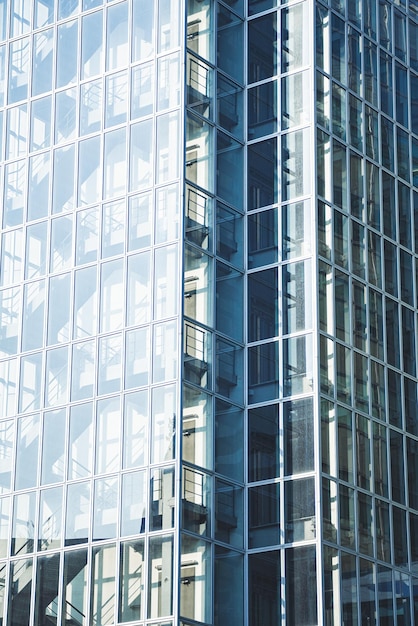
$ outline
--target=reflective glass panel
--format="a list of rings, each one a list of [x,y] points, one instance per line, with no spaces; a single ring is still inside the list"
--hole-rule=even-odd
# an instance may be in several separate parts
[[[67,492],[67,503],[65,517],[65,545],[68,546],[87,542],[89,537],[90,518],[90,482],[82,482],[68,485]]]
[[[110,625],[115,623],[115,615],[114,617],[116,598],[115,580],[116,548],[113,544],[93,549],[92,556],[92,593],[91,622],[92,626],[103,626]]]
[[[65,446],[66,424],[66,410],[48,412],[44,414],[43,427],[42,452],[41,479],[41,484],[50,484],[62,481],[64,477],[65,465]]]
[[[82,626],[87,626],[87,613],[88,609],[87,592],[88,575],[87,560],[87,550],[77,550],[66,552],[64,555],[63,596],[63,626],[72,626],[75,620]]]
[[[147,484],[145,471],[124,474],[122,478],[121,511],[121,521],[120,536],[136,535],[145,532],[147,501],[146,489]]]
[[[92,421],[92,414],[93,406],[91,402],[86,404],[81,404],[71,407],[70,413],[69,430],[68,465],[68,480],[86,477],[90,475],[92,468],[93,427]]]
[[[54,619],[56,615],[58,607],[58,588],[60,577],[60,554],[54,554],[56,555],[39,557],[37,561],[37,572],[35,594],[35,623],[46,623]]]
[[[39,527],[38,534],[38,550],[48,550],[61,547],[62,535],[62,519],[63,491],[61,486],[55,488],[41,491],[40,502]]]
[[[131,394],[125,395],[125,405],[123,415],[124,422],[123,439],[123,468],[139,467],[145,465],[148,454],[148,391],[141,391]]]
[[[145,601],[144,597],[144,545],[143,541],[137,541],[133,542],[125,542],[121,544],[120,565],[120,569],[119,622],[129,622],[143,618],[144,606]]]

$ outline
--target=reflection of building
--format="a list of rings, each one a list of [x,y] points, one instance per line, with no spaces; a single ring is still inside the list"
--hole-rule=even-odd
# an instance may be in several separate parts
[[[418,625],[418,436],[416,343],[418,212],[418,0],[290,0],[0,0],[0,171],[2,201],[0,281],[0,626],[102,626],[128,623],[143,626],[291,626]]]

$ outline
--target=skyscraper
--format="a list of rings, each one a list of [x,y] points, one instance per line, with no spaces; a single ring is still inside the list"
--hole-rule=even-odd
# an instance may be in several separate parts
[[[0,625],[9,626],[315,626],[418,626],[418,415],[417,411],[418,201],[418,0],[123,0],[0,0],[0,413]]]

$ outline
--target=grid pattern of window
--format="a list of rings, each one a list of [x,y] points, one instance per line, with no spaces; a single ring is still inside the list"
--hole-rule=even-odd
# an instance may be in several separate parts
[[[346,626],[418,626],[417,578],[418,546],[417,306],[418,299],[418,0],[0,0],[0,537],[0,626],[102,626],[128,623],[141,625]]]
[[[380,625],[416,622],[415,578],[409,575],[415,571],[417,510],[415,476],[417,440],[416,317],[416,212],[418,205],[416,169],[418,150],[416,114],[418,89],[417,60],[417,3],[366,0],[362,3],[316,3],[317,162],[319,283],[320,373],[322,433],[322,506],[324,547],[324,620],[328,625],[356,624],[363,620]]]
[[[315,388],[312,332],[315,321],[315,303],[313,267],[312,196],[313,189],[311,145],[312,141],[313,105],[311,98],[313,79],[311,2],[297,2],[277,10],[274,2],[249,2],[248,35],[247,148],[247,251],[248,273],[247,289],[248,387],[248,547],[249,623],[272,626],[285,618],[287,624],[317,624],[316,569],[316,546],[317,532],[315,502],[314,457],[314,407],[312,394]]]
[[[180,205],[182,126],[181,54],[182,18],[177,1],[125,0],[105,3],[101,0],[4,0],[0,1],[0,160],[0,192],[2,199],[0,286],[0,445],[1,469],[0,527],[1,579],[0,622],[12,626],[51,623],[82,626],[149,620],[155,626],[158,619],[172,616],[176,602],[174,556],[176,548],[176,417],[179,413]]]
[[[185,195],[184,212],[185,229],[184,272],[182,482],[182,520],[180,594],[180,616],[206,624],[244,621],[244,453],[244,319],[243,300],[244,286],[243,213],[244,181],[243,176],[244,152],[243,51],[245,26],[242,1],[216,2],[209,0],[188,0],[187,8]]]

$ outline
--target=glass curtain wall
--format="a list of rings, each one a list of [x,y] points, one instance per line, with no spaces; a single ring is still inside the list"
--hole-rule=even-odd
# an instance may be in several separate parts
[[[39,626],[45,623],[78,626],[132,623],[170,626],[177,607],[177,571],[173,563],[178,551],[178,441],[180,394],[181,229],[180,206],[182,177],[183,113],[182,67],[184,20],[182,2],[137,0],[0,0],[0,164],[2,217],[0,235],[0,457],[0,566],[1,574],[0,623],[9,626]]]
[[[416,0],[290,0],[0,0],[0,624],[7,626],[101,626],[130,623],[146,626],[244,625],[417,626],[418,496],[416,485],[418,439],[416,341],[418,222],[418,9]]]
[[[248,419],[247,424],[248,466],[248,623],[274,626],[278,623],[309,625],[320,623],[317,613],[317,587],[316,542],[319,537],[316,520],[315,441],[314,416],[316,412],[313,393],[316,389],[313,331],[316,317],[315,268],[312,258],[315,247],[313,239],[314,209],[312,202],[314,159],[311,147],[313,136],[313,115],[312,2],[295,2],[278,9],[275,1],[253,0],[248,2],[247,81],[247,166],[246,175],[248,280],[247,285],[247,381]]]
[[[244,373],[243,246],[244,180],[243,176],[244,150],[244,61],[242,52],[244,43],[244,5],[243,1],[217,2],[210,0],[189,0],[187,4],[185,194],[184,211],[185,235],[184,260],[183,389],[181,520],[180,611],[183,626],[190,623],[221,624],[228,620],[244,621],[243,557],[244,541],[243,439]]]
[[[317,184],[318,198],[317,207],[319,267],[319,301],[322,449],[322,503],[324,550],[324,623],[330,626],[365,623],[385,625],[417,623],[416,534],[418,514],[415,483],[415,451],[417,447],[416,295],[417,211],[417,131],[416,114],[418,87],[417,67],[417,3],[365,0],[361,3],[316,2]]]

